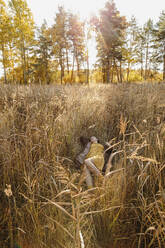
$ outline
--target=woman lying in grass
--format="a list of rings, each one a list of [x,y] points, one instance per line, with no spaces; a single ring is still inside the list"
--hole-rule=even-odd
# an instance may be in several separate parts
[[[86,179],[86,183],[89,188],[93,187],[93,181],[91,173],[99,177],[103,177],[101,172],[104,164],[104,147],[99,142],[98,144],[98,139],[94,136],[92,136],[90,140],[91,142],[91,143],[88,154],[87,154],[85,159],[84,162],[84,170]]]
[[[84,166],[84,173],[86,181],[86,183],[88,187],[89,188],[93,187],[93,183],[92,174],[96,175],[96,176],[101,178],[102,176],[102,171],[104,164],[104,146],[99,143],[98,144],[98,140],[96,137],[92,136],[90,139],[90,140],[83,137],[80,138],[81,143],[83,144],[85,148],[82,153],[79,154],[76,158],[76,162]]]

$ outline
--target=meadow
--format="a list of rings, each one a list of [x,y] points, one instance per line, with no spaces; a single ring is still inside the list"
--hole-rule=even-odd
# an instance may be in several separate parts
[[[161,83],[157,84],[151,83],[135,84],[123,84],[88,86],[79,85],[53,86],[20,86],[0,85],[0,173],[1,177],[0,184],[0,248],[10,247],[37,248],[124,248],[160,248],[165,247],[165,117],[165,84]],[[82,150],[78,138],[83,135],[88,137],[95,135],[103,145],[107,141],[111,149],[122,151],[114,158],[112,171],[123,169],[111,175],[104,185],[96,183],[94,188],[89,190],[84,182],[80,183],[82,170],[75,167],[74,158]]]

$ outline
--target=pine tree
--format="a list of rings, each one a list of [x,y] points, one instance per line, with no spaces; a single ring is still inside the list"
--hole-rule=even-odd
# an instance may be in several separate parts
[[[67,13],[64,8],[65,7],[60,7],[59,6],[58,11],[56,14],[55,20],[55,24],[51,27],[50,32],[51,38],[53,43],[52,46],[52,53],[57,60],[60,67],[61,74],[60,79],[61,84],[63,83],[63,79],[65,71],[66,52],[67,47],[68,49],[67,42]]]
[[[160,56],[159,57],[159,61],[163,63],[163,80],[165,80],[165,11],[162,11],[161,15],[160,15],[158,23],[156,25],[155,33],[157,37],[156,41],[157,41],[158,44],[159,42],[159,52]]]
[[[85,23],[81,22],[78,16],[74,14],[70,14],[69,16],[68,23],[69,26],[68,33],[67,32],[69,40],[71,43],[71,52],[73,55],[73,57],[72,62],[73,60],[72,67],[72,81],[73,79],[73,74],[75,61],[76,61],[77,67],[77,73],[79,78],[80,74],[81,64],[84,62],[85,58],[84,54],[85,52],[85,39],[84,24]]]
[[[145,71],[144,78],[146,81],[148,77],[149,78],[151,71],[150,73],[151,69],[151,58],[152,52],[153,48],[152,50],[153,34],[153,22],[150,18],[144,25],[143,29],[144,31],[144,35],[145,51]]]
[[[34,60],[35,58],[35,63],[32,64],[33,68],[34,66],[34,71],[33,73],[35,77],[35,81],[42,82],[46,84],[49,84],[51,79],[50,66],[51,52],[52,42],[50,38],[49,29],[48,29],[46,21],[44,21],[44,22],[41,27],[41,28],[38,29],[38,35],[36,47],[34,51],[35,53]]]
[[[129,79],[130,72],[133,66],[137,64],[138,60],[137,59],[137,48],[138,44],[139,30],[136,19],[133,15],[131,19],[128,23],[127,31],[126,34],[127,34],[126,41],[124,45],[123,57],[126,67],[126,80],[128,83]]]
[[[106,82],[113,82],[113,78],[114,72],[115,71],[118,78],[118,81],[122,80],[122,72],[121,68],[122,58],[122,48],[125,40],[125,36],[126,22],[125,17],[121,17],[119,12],[116,8],[115,3],[112,1],[107,1],[104,8],[100,10],[100,16],[98,19],[97,17],[93,18],[92,22],[95,27],[98,36],[97,41],[99,42],[97,47],[100,47],[99,51],[103,51],[102,56],[104,56],[101,60],[104,64],[104,66],[106,74]],[[101,39],[100,34],[103,38],[101,43],[100,41]],[[120,72],[119,73],[118,68],[120,68]],[[101,54],[98,53],[99,57]],[[110,75],[110,71],[111,73],[111,78]]]

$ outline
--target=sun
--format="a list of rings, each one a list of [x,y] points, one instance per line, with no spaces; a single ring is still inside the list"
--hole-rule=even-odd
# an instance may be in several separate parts
[[[87,19],[90,18],[91,15],[96,14],[98,13],[99,9],[103,8],[105,3],[105,0],[64,0],[62,1],[64,6],[64,7],[71,10],[72,12],[77,13],[83,18]]]
[[[66,11],[70,10],[72,13],[79,14],[80,18],[85,19],[89,19],[91,15],[97,15],[99,11],[99,9],[102,9],[105,5],[106,0],[48,0],[44,1],[36,0],[26,0],[30,8],[34,14],[34,16],[36,23],[40,25],[43,23],[43,19],[46,19],[48,25],[51,25],[54,19],[55,15],[58,10],[58,6],[64,6],[64,7]]]

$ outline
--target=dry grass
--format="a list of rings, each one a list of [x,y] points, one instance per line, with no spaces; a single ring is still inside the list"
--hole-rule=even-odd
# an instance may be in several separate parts
[[[83,241],[86,248],[107,247],[119,248],[132,247],[144,248],[165,246],[165,187],[164,183],[165,165],[165,101],[164,97],[165,85],[161,84],[130,84],[125,85],[114,85],[93,87],[73,86],[58,87],[54,86],[43,87],[35,86],[0,86],[0,171],[1,175],[0,188],[1,203],[0,208],[1,213],[0,222],[0,247],[13,247],[15,242],[20,243],[25,248],[63,247],[68,248],[83,248]],[[113,170],[117,173],[112,173],[104,185],[99,182],[93,190],[87,190],[85,184],[79,185],[81,171],[77,171],[73,162],[75,155],[81,150],[77,139],[82,135],[89,136],[96,135],[102,143],[109,141],[114,148],[121,151],[115,158]],[[11,193],[9,191],[10,187],[5,185],[11,185]]]

